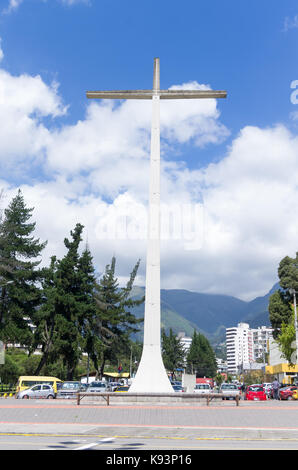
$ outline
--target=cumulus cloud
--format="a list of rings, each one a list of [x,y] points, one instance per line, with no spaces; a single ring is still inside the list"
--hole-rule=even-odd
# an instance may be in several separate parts
[[[57,84],[55,83],[48,87],[42,80],[40,76],[33,77],[28,75],[13,76],[1,68],[0,70],[0,164],[11,166],[24,159],[25,156],[30,159],[40,158],[42,153],[45,148],[50,137],[50,132],[46,125],[42,121],[45,117],[50,116],[54,118],[66,114],[67,108],[62,103],[57,91]]]
[[[212,268],[217,269],[216,282],[221,282],[223,288],[233,284],[235,289],[242,297],[246,297],[248,292],[259,294],[266,284],[269,289],[273,281],[272,277],[281,258],[287,254],[292,255],[296,252],[297,245],[298,225],[295,215],[298,198],[298,191],[296,183],[298,174],[298,138],[290,133],[283,125],[266,129],[254,127],[245,127],[234,141],[227,156],[220,163],[210,165],[197,175],[198,184],[204,184],[205,237],[199,265],[202,269],[202,259],[208,267],[200,277],[206,289],[212,289]]]
[[[161,127],[164,158],[161,165],[161,200],[164,205],[174,208],[174,222],[192,227],[186,238],[172,231],[161,242],[162,288],[185,288],[197,291],[238,295],[245,299],[264,294],[276,280],[276,270],[281,257],[295,254],[297,247],[298,224],[295,216],[298,199],[297,179],[298,175],[298,138],[282,125],[265,128],[246,126],[233,140],[222,159],[201,169],[189,169],[185,163],[173,159],[171,151],[176,145],[191,143],[194,155],[201,152],[206,144],[221,143],[230,133],[220,120],[220,114],[215,100],[183,100],[161,103]],[[146,101],[129,101],[119,102],[90,100],[87,104],[86,115],[73,125],[56,124],[68,112],[56,84],[46,85],[40,76],[32,77],[27,75],[13,76],[0,68],[0,160],[2,167],[11,162],[15,171],[22,168],[19,179],[27,204],[33,207],[38,237],[49,242],[42,259],[45,265],[52,254],[62,256],[64,252],[63,240],[78,221],[85,226],[85,235],[99,271],[109,262],[112,255],[116,254],[120,279],[124,279],[138,258],[143,259],[137,283],[144,285],[146,250],[146,220],[148,200],[151,114],[151,103]],[[2,172],[0,187],[4,189],[7,203],[16,194],[17,188],[8,172]],[[105,223],[110,225],[112,220],[117,220],[116,232],[105,234]],[[207,85],[192,83],[178,86],[199,88]]]

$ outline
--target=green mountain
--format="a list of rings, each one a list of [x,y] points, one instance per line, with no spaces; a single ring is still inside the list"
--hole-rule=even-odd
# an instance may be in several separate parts
[[[248,322],[253,329],[259,326],[270,326],[268,307],[269,298],[272,293],[280,287],[276,283],[267,295],[259,297],[249,302],[244,301],[232,296],[197,293],[186,290],[176,289],[171,290],[161,289],[161,324],[167,333],[171,327],[174,333],[183,332],[188,336],[192,336],[194,329],[202,333],[214,344],[221,342],[225,336],[225,329],[236,325],[241,322]],[[135,287],[133,291],[133,296],[138,298],[144,295],[144,287]],[[133,313],[139,318],[144,316],[144,304],[133,310]],[[143,335],[142,331],[137,335],[137,339],[141,340]]]

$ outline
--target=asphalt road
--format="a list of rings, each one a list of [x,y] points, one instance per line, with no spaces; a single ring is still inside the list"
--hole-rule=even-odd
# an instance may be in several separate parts
[[[115,435],[110,437],[71,435],[49,435],[45,434],[41,435],[15,434],[11,435],[5,433],[0,435],[0,450],[73,450],[78,450],[121,451],[133,451],[138,453],[146,451],[164,452],[169,451],[178,455],[187,451],[193,452],[201,450],[228,450],[232,451],[253,450],[298,450],[298,439],[277,439],[271,438],[267,439],[247,438],[184,438],[150,437],[144,438],[136,436],[130,436],[124,437]]]

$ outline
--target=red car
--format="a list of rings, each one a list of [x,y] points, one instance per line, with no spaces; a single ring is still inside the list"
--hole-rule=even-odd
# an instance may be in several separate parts
[[[265,390],[263,386],[258,384],[254,384],[249,386],[246,388],[244,399],[246,400],[250,400],[261,401],[267,400],[267,396],[265,392]]]
[[[295,390],[297,390],[297,386],[288,386],[288,387],[281,388],[279,392],[281,401],[282,400],[290,400],[292,399],[292,395]]]

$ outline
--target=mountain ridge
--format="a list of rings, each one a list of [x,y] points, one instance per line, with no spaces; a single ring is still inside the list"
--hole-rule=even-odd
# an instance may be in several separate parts
[[[161,289],[161,326],[167,333],[171,328],[176,335],[179,332],[183,332],[188,336],[192,336],[194,330],[199,331],[207,337],[211,342],[215,344],[224,340],[226,328],[234,326],[241,322],[249,323],[251,328],[256,328],[259,326],[270,326],[269,313],[268,309],[269,299],[272,293],[280,287],[277,282],[266,295],[255,298],[251,301],[244,301],[236,297],[222,294],[211,294],[189,291],[186,289]],[[132,291],[132,297],[139,298],[145,294],[145,287],[135,286]],[[139,318],[144,316],[144,304],[131,311]],[[136,339],[142,340],[143,330],[137,334]]]

